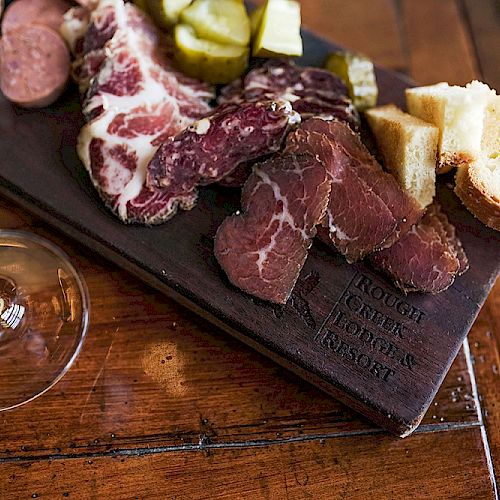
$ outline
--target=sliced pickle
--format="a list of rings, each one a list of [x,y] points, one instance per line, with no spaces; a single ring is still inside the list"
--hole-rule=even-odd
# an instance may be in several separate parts
[[[259,29],[264,11],[265,6],[264,5],[257,8],[251,12],[250,17],[250,21],[251,35],[253,38],[256,34],[258,29]]]
[[[255,36],[253,47],[253,55],[259,57],[301,56],[303,52],[303,46],[300,31],[301,19],[300,6],[299,2],[292,0],[267,0],[263,9],[261,21]]]
[[[181,15],[181,22],[192,26],[195,30],[198,37],[218,43],[224,44],[245,46],[249,44],[250,38],[250,21],[244,3],[240,0],[195,0],[192,5],[183,11]]]
[[[348,89],[349,95],[356,107],[360,110],[363,110],[375,106],[377,102],[378,90],[373,64],[370,59],[360,54],[352,52],[345,52],[339,51],[329,55],[326,62],[325,67],[343,79]]]
[[[158,25],[166,29],[170,28],[178,22],[180,13],[191,4],[192,0],[146,0],[149,9],[149,11]]]
[[[248,47],[243,47],[235,45],[226,45],[203,39],[197,38],[195,30],[190,25],[178,24],[175,29],[176,60],[180,69],[188,75],[213,84],[226,84],[232,81],[244,73],[248,65],[249,51]]]

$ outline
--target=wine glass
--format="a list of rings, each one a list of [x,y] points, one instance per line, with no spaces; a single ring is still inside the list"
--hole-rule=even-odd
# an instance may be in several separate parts
[[[44,238],[22,231],[0,230],[0,411],[12,409],[31,401],[45,392],[61,379],[73,363],[81,348],[88,329],[89,311],[88,291],[84,280],[71,264],[63,251]]]

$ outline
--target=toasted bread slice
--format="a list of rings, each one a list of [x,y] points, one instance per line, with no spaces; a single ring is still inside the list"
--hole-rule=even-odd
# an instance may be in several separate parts
[[[401,186],[424,208],[432,203],[435,193],[436,172],[435,168],[439,135],[439,131],[437,127],[401,111],[397,106],[391,104],[367,110],[365,114],[376,140],[379,150],[383,157],[385,166],[398,180]]]
[[[488,86],[480,82],[474,81],[467,85],[467,87],[451,86],[446,83],[439,83],[435,85],[406,89],[406,99],[408,111],[413,115],[438,127],[440,132],[438,150],[437,172],[442,173],[446,172],[457,166],[472,164],[480,155],[485,113],[486,108],[491,97],[495,93]]]
[[[490,158],[485,155],[483,157],[472,164],[460,167],[457,172],[456,179],[455,192],[467,208],[471,212],[481,221],[488,226],[500,232],[500,157],[494,158]]]

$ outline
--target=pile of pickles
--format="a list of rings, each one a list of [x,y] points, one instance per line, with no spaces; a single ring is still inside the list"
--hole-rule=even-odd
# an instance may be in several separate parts
[[[188,75],[213,84],[227,84],[242,75],[248,68],[250,54],[257,57],[301,56],[303,49],[300,30],[301,22],[300,4],[294,0],[267,0],[264,4],[249,15],[242,0],[135,0],[139,6],[150,13],[160,27],[173,32],[176,50],[176,60],[180,69]]]

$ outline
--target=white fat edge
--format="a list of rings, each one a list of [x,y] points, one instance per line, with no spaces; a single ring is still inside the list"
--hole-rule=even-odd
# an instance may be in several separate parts
[[[355,241],[360,237],[358,237],[354,238],[350,237],[335,224],[333,220],[333,216],[331,212],[331,210],[327,210],[328,226],[329,232],[331,235],[335,235],[339,240],[348,242]]]
[[[189,130],[194,132],[198,135],[204,135],[207,133],[211,126],[211,122],[209,118],[204,118],[202,119],[197,121],[193,123],[189,126]]]
[[[73,7],[63,14],[63,21],[58,30],[67,43],[72,53],[74,53],[75,49],[76,41],[84,36],[89,26],[89,19],[83,19],[77,14],[84,9],[81,7]]]

